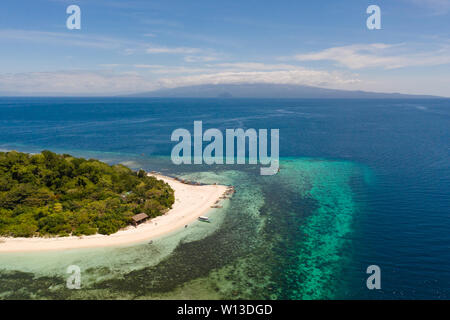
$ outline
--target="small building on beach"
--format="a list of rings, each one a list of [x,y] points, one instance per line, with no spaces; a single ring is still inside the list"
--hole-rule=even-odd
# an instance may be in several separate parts
[[[139,214],[133,216],[132,218],[134,226],[137,227],[137,225],[146,221],[149,217],[147,214],[143,213],[139,213]]]

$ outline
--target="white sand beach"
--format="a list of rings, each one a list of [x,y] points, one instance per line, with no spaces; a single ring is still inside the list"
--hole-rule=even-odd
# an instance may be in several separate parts
[[[186,184],[164,176],[153,174],[152,175],[168,183],[175,190],[175,202],[171,209],[166,214],[153,219],[141,224],[136,227],[130,226],[113,234],[108,236],[99,234],[90,236],[74,237],[76,236],[53,238],[0,238],[0,253],[9,252],[26,252],[74,249],[125,245],[153,239],[175,231],[184,227],[209,211],[214,204],[224,195],[227,190],[227,186],[219,185],[194,185]]]

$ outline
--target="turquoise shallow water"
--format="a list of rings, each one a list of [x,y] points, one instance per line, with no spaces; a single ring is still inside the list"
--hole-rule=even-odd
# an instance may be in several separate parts
[[[329,161],[309,159],[290,159],[283,162],[276,190],[282,190],[278,197],[287,203],[275,212],[268,208],[272,223],[266,229],[278,231],[278,239],[275,251],[283,263],[275,267],[279,270],[280,283],[283,283],[283,289],[280,293],[280,298],[293,299],[328,299],[338,297],[343,285],[339,281],[343,269],[351,262],[352,253],[351,238],[353,232],[355,216],[362,213],[352,191],[352,184],[357,180],[364,181],[364,174],[368,169],[353,163],[338,161]]]
[[[150,244],[146,243],[116,248],[103,248],[27,254],[0,254],[2,281],[1,298],[194,298],[299,299],[333,298],[338,291],[334,278],[339,277],[342,267],[350,259],[348,235],[352,233],[354,215],[359,213],[352,195],[351,179],[362,179],[363,170],[360,166],[347,162],[291,158],[281,162],[281,170],[278,175],[270,177],[259,176],[257,167],[248,167],[237,170],[224,170],[218,167],[208,171],[191,170],[183,172],[173,168],[172,174],[205,183],[219,183],[236,186],[237,193],[223,208],[210,213],[213,223],[209,224],[195,223],[188,228],[157,240]],[[82,291],[65,289],[66,268],[70,265],[79,265],[82,271]],[[147,168],[171,168],[169,159],[162,157],[143,159],[126,159],[129,165]]]

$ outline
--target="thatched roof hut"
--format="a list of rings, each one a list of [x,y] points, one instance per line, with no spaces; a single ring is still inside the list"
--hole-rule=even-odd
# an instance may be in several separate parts
[[[141,223],[145,221],[149,218],[147,214],[145,213],[140,213],[132,217],[133,223],[136,226]]]

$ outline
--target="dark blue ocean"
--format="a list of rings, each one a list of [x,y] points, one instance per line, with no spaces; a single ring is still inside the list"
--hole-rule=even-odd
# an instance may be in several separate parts
[[[104,252],[104,261],[85,269],[91,278],[87,290],[75,293],[58,287],[62,274],[35,270],[30,265],[45,264],[42,269],[52,270],[48,256],[9,256],[0,254],[0,298],[164,298],[321,299],[450,299],[450,100],[369,100],[207,99],[83,98],[0,98],[0,151],[38,152],[45,149],[127,165],[208,182],[216,181],[235,185],[238,192],[228,207],[223,209],[221,223],[202,237],[187,236],[174,242],[174,246],[157,261],[151,259],[157,250],[143,245],[126,252]],[[174,143],[170,141],[171,132],[179,127],[192,131],[194,120],[202,120],[204,129],[251,128],[280,128],[280,173],[271,177],[262,177],[254,166],[174,166],[169,157]],[[381,290],[367,290],[366,267],[377,264],[381,270]],[[81,264],[89,254],[81,252],[75,259]],[[103,262],[115,256],[116,262]]]

